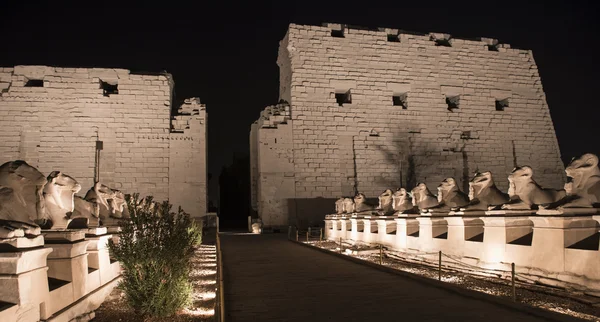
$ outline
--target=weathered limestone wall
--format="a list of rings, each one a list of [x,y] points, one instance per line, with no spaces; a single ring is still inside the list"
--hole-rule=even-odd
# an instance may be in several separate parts
[[[170,134],[171,92],[174,84],[170,74],[150,75],[133,74],[124,69],[84,68],[66,68],[42,66],[16,66],[12,68],[0,68],[0,164],[12,160],[21,159],[38,168],[45,174],[58,169],[79,180],[84,194],[93,184],[96,172],[96,141],[102,141],[98,166],[99,181],[111,187],[129,192],[138,192],[143,195],[153,195],[156,200],[164,200],[173,196],[170,192],[170,160],[173,149],[178,149],[178,135]],[[191,129],[179,136],[195,137],[204,139],[205,127],[203,123],[201,132]],[[118,93],[104,93],[103,82],[112,86],[116,85]],[[195,166],[205,170],[205,161]],[[201,210],[184,209],[192,214]],[[205,188],[193,192],[205,194]],[[201,120],[189,120],[196,123]]]
[[[187,212],[195,216],[204,216],[207,211],[207,183],[207,146],[206,142],[207,132],[207,115],[205,105],[200,103],[199,98],[186,100],[179,110],[172,123],[172,130],[170,136],[169,187],[169,199],[175,205],[180,205]]]
[[[270,226],[287,226],[289,221],[288,216],[293,216],[293,207],[289,203],[295,199],[294,182],[293,147],[292,128],[288,104],[279,104],[274,106],[267,107],[262,113],[259,119],[252,128],[252,136],[257,140],[250,145],[256,147],[257,176],[256,181],[256,195],[257,209],[264,224]]]
[[[506,177],[515,165],[531,165],[536,181],[543,186],[558,188],[563,186],[564,171],[554,129],[535,62],[531,51],[510,48],[491,39],[472,40],[450,39],[451,48],[436,43],[435,39],[447,37],[442,34],[411,34],[389,29],[377,31],[346,28],[342,25],[310,26],[292,24],[280,45],[278,61],[280,68],[280,98],[290,103],[292,123],[295,199],[336,198],[360,191],[371,197],[379,195],[383,189],[410,186],[422,181],[434,189],[444,178],[453,176],[464,190],[473,171],[492,171],[500,188],[506,191],[508,184]],[[349,93],[351,102],[338,106],[336,94]],[[458,107],[450,110],[445,99],[459,96]],[[503,110],[497,110],[495,101],[509,103]],[[343,38],[331,36],[334,29],[343,30]],[[388,35],[398,35],[398,41],[389,41]],[[394,105],[393,96],[406,107]],[[298,217],[306,216],[299,212]]]

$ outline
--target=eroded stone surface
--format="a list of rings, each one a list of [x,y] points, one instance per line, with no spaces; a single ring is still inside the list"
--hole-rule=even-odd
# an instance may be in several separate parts
[[[504,193],[497,188],[493,178],[492,173],[488,171],[477,172],[469,183],[469,197],[470,201],[468,205],[460,210],[465,211],[484,211],[494,207],[500,206],[508,202],[509,198],[508,194]]]
[[[535,206],[553,203],[564,197],[566,194],[565,190],[544,189],[533,180],[533,171],[531,167],[527,166],[514,168],[508,178],[509,182],[509,189],[508,193],[512,201],[502,206],[503,209],[531,209]]]
[[[438,205],[438,201],[436,197],[430,191],[427,186],[423,183],[419,183],[416,187],[412,189],[411,194],[412,192],[412,204],[420,210],[423,210],[434,207]]]
[[[26,163],[25,161],[18,160],[5,163],[0,167],[0,220],[10,223],[15,222],[19,225],[25,224],[30,226],[37,227],[36,221],[40,222],[47,219],[43,191],[47,181],[43,174],[35,168]]]

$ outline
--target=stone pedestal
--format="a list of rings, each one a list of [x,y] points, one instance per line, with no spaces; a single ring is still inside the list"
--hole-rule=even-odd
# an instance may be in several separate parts
[[[528,217],[533,223],[533,230],[532,253],[534,257],[532,261],[538,269],[539,268],[555,272],[561,272],[565,270],[565,249],[597,233],[598,231],[598,222],[588,215],[574,216],[543,216],[540,215]]]
[[[33,248],[18,248],[21,246],[30,246],[39,244],[40,240],[43,245],[43,237],[39,236],[31,240],[25,237],[18,237],[24,240],[19,241],[15,240],[8,242],[11,246],[10,250],[3,249],[0,253],[0,298],[2,301],[14,304],[14,305],[4,310],[0,311],[0,321],[12,322],[13,321],[38,321],[40,318],[40,304],[46,301],[49,294],[46,259],[51,250],[39,247]]]
[[[88,236],[87,239],[90,243],[87,245],[88,259],[88,267],[99,271],[100,285],[107,283],[115,277],[118,271],[115,274],[114,270],[111,266],[111,262],[108,247],[108,240],[112,238],[112,235],[108,234],[107,235],[95,236]]]
[[[87,249],[88,241],[84,240],[86,229],[77,231],[44,232],[50,239],[44,247],[51,250],[48,260],[48,277],[56,280],[59,286],[51,290],[49,300],[42,306],[41,313],[42,319],[47,319],[55,313],[75,302],[88,293],[87,280],[88,282],[88,272]]]
[[[396,242],[395,247],[399,249],[413,248],[409,238],[413,238],[418,239],[420,234],[419,227],[419,223],[416,218],[416,216],[404,216],[404,217],[393,219],[396,223],[397,228],[396,233]]]
[[[454,215],[445,217],[448,225],[448,232],[447,247],[443,250],[450,254],[460,256],[467,254],[474,256],[479,253],[478,245],[469,243],[468,242],[479,243],[483,243],[484,227],[483,229],[484,223],[479,217]]]
[[[378,235],[378,228],[377,223],[373,218],[372,216],[364,216],[364,218],[362,219],[364,227],[364,238],[363,240],[367,243],[375,243],[379,242]]]
[[[501,262],[512,262],[515,258],[516,254],[512,258],[507,256],[507,245],[511,243],[525,247],[528,247],[530,235],[532,232],[532,223],[527,216],[485,216],[480,218],[484,223],[484,228],[483,249],[481,259],[489,268],[499,268]],[[523,266],[525,264],[519,261]]]
[[[440,251],[442,242],[441,240],[446,241],[448,234],[448,224],[444,217],[432,216],[421,216],[416,218],[419,223],[419,238],[420,250],[425,251]]]
[[[332,239],[333,238],[332,234],[333,224],[333,220],[329,219],[325,219],[325,223],[324,238],[326,240]],[[294,236],[293,238],[295,238]]]
[[[378,239],[380,243],[384,245],[393,247],[395,243],[395,237],[397,228],[396,227],[396,223],[393,217],[387,216],[378,216],[378,218],[374,220],[377,225],[378,235]]]
[[[343,239],[347,239],[350,238],[352,228],[352,224],[350,220],[345,218],[344,218],[340,220],[341,229],[340,234],[340,235]]]

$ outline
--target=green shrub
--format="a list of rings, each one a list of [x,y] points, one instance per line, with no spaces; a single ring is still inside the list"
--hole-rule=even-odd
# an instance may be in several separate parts
[[[201,242],[202,228],[197,226],[191,218],[180,207],[176,213],[171,211],[171,205],[166,201],[162,203],[154,203],[151,196],[140,200],[139,194],[135,194],[131,197],[126,197],[131,217],[131,221],[122,221],[122,230],[118,244],[109,241],[109,249],[113,257],[120,262],[123,269],[122,278],[119,288],[124,291],[127,303],[133,308],[136,313],[146,316],[154,316],[158,317],[171,316],[190,303],[192,287],[189,277],[190,263],[196,246]]]

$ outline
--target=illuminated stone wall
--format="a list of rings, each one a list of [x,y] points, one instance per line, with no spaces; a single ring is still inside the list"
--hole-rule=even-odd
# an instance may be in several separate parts
[[[437,33],[418,34],[389,29],[365,30],[340,25],[310,26],[292,24],[280,45],[278,61],[280,68],[280,98],[289,103],[293,142],[294,185],[291,208],[296,210],[297,222],[314,223],[319,215],[333,211],[333,200],[360,192],[374,198],[387,188],[412,187],[418,182],[424,182],[433,190],[445,177],[454,177],[461,188],[465,189],[469,178],[476,171],[490,171],[494,174],[498,187],[506,191],[508,186],[507,175],[515,165],[530,165],[534,170],[534,177],[542,186],[558,188],[563,186],[564,170],[553,125],[532,51],[512,48],[493,39],[464,40]],[[329,199],[328,203],[321,202],[321,198]]]
[[[171,95],[174,84],[170,74],[142,75],[123,69],[83,68],[66,68],[42,66],[17,66],[0,69],[0,163],[21,158],[45,173],[60,169],[81,182],[83,195],[93,185],[95,176],[103,183],[126,193],[138,192],[142,195],[152,195],[158,200],[170,199],[189,208],[193,205],[194,209],[184,209],[197,216],[206,213],[206,115],[204,107],[197,107],[198,112],[177,116],[171,124]],[[98,140],[102,142],[98,163],[96,149]],[[187,194],[182,197],[182,190]]]

